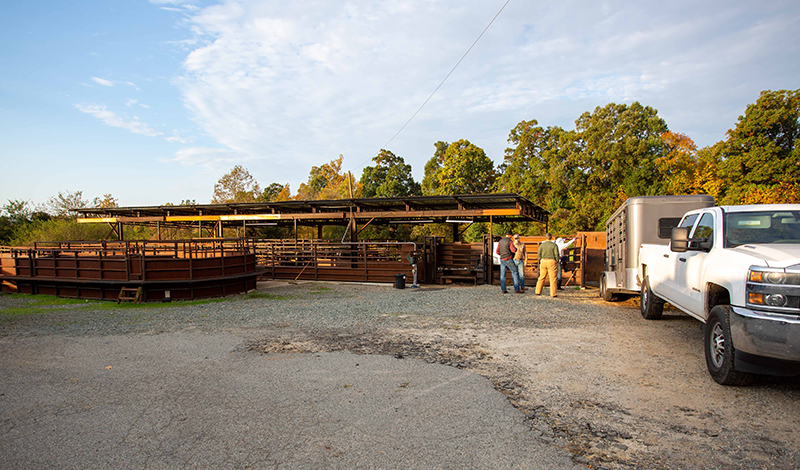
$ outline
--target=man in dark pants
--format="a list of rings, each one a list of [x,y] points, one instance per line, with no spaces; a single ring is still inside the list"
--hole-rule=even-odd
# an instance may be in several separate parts
[[[505,237],[501,239],[497,246],[496,253],[500,258],[500,282],[501,290],[503,294],[507,293],[506,280],[506,271],[511,270],[513,286],[516,293],[523,293],[520,286],[518,270],[514,262],[514,256],[517,250],[513,243],[511,231],[507,231]]]

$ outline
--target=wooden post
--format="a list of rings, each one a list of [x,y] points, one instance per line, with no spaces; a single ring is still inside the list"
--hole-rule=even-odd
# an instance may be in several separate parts
[[[586,288],[586,251],[587,253],[586,246],[586,236],[584,233],[581,237],[581,249],[580,253],[581,267],[580,273],[581,275],[581,282],[580,284],[582,288]]]

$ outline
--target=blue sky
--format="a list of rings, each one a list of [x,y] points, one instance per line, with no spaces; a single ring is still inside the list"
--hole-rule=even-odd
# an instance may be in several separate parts
[[[83,191],[84,200],[110,193],[124,206],[177,203],[184,199],[209,202],[215,182],[236,164],[244,165],[264,188],[272,182],[289,183],[294,193],[311,169],[344,154],[344,168],[358,176],[365,165],[419,108],[507,0],[278,1],[104,1],[5,2],[0,9],[0,148],[0,203],[19,198],[39,204],[61,191]],[[800,89],[800,1],[683,2],[510,1],[485,35],[421,112],[387,147],[411,164],[419,181],[436,142],[466,139],[483,148],[498,165],[502,161],[509,131],[522,119],[571,129],[580,114],[606,104],[638,102],[655,107],[673,131],[688,134],[700,147],[720,141],[762,89]]]

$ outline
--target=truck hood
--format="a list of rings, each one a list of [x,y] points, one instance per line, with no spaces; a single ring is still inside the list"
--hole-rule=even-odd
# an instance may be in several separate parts
[[[769,267],[783,268],[800,264],[800,244],[748,244],[733,248],[734,251],[756,258],[763,260]]]

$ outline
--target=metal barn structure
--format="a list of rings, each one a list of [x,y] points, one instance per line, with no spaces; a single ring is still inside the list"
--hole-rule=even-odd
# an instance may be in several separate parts
[[[14,283],[23,292],[106,299],[115,298],[128,286],[141,286],[145,300],[218,296],[246,291],[255,287],[255,278],[378,282],[393,282],[397,273],[411,276],[410,253],[418,253],[419,282],[429,284],[462,281],[473,283],[496,283],[499,279],[499,268],[492,265],[492,243],[498,238],[485,235],[483,242],[469,243],[457,241],[471,223],[536,222],[547,226],[549,213],[518,194],[481,194],[470,195],[271,202],[177,206],[158,206],[80,209],[78,223],[108,224],[110,233],[123,241],[38,243],[34,247],[14,248],[0,256],[0,281]],[[418,243],[402,240],[360,240],[359,236],[366,227],[380,225],[450,223],[453,243],[431,236]],[[192,228],[199,238],[189,240],[125,241],[125,228],[133,225],[148,225],[160,239],[164,228]],[[587,270],[587,258],[593,249],[585,233],[571,249],[568,272],[581,286],[594,275]],[[289,228],[294,237],[287,239],[254,239],[246,236],[264,225]],[[538,276],[536,250],[543,237],[522,237],[529,249],[528,277]],[[340,240],[322,240],[324,226],[344,226],[346,235]],[[316,230],[316,239],[298,237],[298,227],[311,227]],[[222,239],[224,229],[237,228],[244,238]]]

